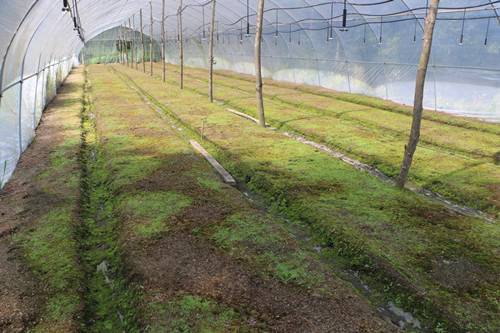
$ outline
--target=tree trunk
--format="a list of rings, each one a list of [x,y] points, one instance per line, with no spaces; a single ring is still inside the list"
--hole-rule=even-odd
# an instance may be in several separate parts
[[[129,18],[130,39],[130,44],[131,50],[130,48],[131,56],[131,67],[133,70],[134,64],[134,50],[133,33],[133,27],[131,23],[132,22]]]
[[[145,45],[144,41],[143,24],[143,13],[141,8],[140,13],[140,31],[141,35],[142,53],[142,63],[143,71],[145,74]]]
[[[127,68],[129,65],[129,42],[130,38],[129,37],[130,29],[129,27],[128,30],[126,26],[126,32],[125,33],[126,36],[125,45],[126,43],[125,48],[126,52]],[[130,28],[130,18],[129,20],[129,26]],[[126,23],[125,22],[125,27],[126,25]]]
[[[138,69],[138,64],[137,47],[136,38],[135,15],[133,17],[133,49],[134,54],[133,58],[135,63],[135,68]]]
[[[153,73],[153,19],[152,6],[152,2],[150,2],[150,43],[150,74],[152,77]]]
[[[215,12],[216,0],[212,0],[212,10],[211,21],[210,34],[209,55],[209,100],[212,104],[213,100],[213,61],[214,63],[213,50],[214,38]]]
[[[122,58],[122,43],[121,32],[122,34],[121,26],[119,26],[118,29],[118,34],[119,42],[118,40],[119,57],[119,61],[121,64],[123,63]]]
[[[162,22],[161,26],[162,42],[162,79],[164,83],[165,81],[165,69],[166,71],[165,64],[165,0],[163,0],[162,3]]]
[[[419,139],[421,122],[423,107],[423,97],[425,80],[430,54],[431,50],[434,27],[436,19],[439,0],[431,0],[430,9],[429,7],[428,15],[425,20],[424,37],[423,45],[416,81],[414,100],[413,117],[411,131],[408,143],[405,147],[405,152],[399,175],[396,181],[396,187],[403,188],[405,184],[412,161]]]
[[[179,33],[180,53],[180,89],[183,89],[183,45],[182,24],[182,0],[180,0],[180,3],[178,13],[178,27]]]
[[[256,27],[255,46],[255,65],[256,87],[256,95],[258,107],[259,115],[259,124],[263,127],[265,127],[265,120],[263,100],[262,86],[261,61],[261,48],[262,30],[262,26],[264,6],[264,0],[259,0],[258,4],[257,19]]]

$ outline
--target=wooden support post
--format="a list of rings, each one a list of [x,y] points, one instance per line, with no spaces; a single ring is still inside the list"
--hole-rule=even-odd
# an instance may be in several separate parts
[[[265,120],[263,100],[263,94],[262,90],[263,82],[262,84],[261,63],[261,48],[262,32],[262,28],[264,5],[264,0],[259,0],[258,4],[257,17],[256,29],[255,44],[255,64],[256,86],[256,95],[258,107],[259,115],[259,124],[263,127],[265,127]]]
[[[125,63],[124,50],[124,34],[123,25],[120,25],[120,45],[121,63],[123,64]]]
[[[162,50],[161,56],[162,54],[162,79],[164,83],[165,81],[165,69],[166,71],[165,64],[165,0],[163,0],[162,3],[162,22],[161,27],[162,41],[161,45],[162,49],[161,52]]]
[[[421,122],[423,107],[423,98],[425,79],[430,55],[434,28],[439,4],[439,0],[431,0],[429,11],[425,21],[423,46],[417,74],[414,98],[413,118],[412,121],[411,131],[408,143],[405,147],[404,157],[396,183],[396,187],[403,188],[405,184],[412,161],[419,139]]]
[[[133,68],[134,58],[133,49],[132,32],[132,27],[131,20],[129,17],[129,25],[130,43],[130,67]]]
[[[152,77],[153,73],[153,21],[152,6],[152,2],[150,2],[150,43],[150,74]]]
[[[212,12],[211,19],[210,34],[209,55],[209,100],[212,104],[213,100],[213,71],[214,59],[213,52],[214,40],[215,12],[216,0],[212,0]]]
[[[135,18],[135,14],[132,19],[133,23],[133,31],[132,29],[133,37],[133,51],[134,55],[133,57],[135,64],[136,69],[138,69],[138,61],[137,50],[136,35]]]
[[[182,0],[180,0],[180,3],[178,13],[178,27],[179,33],[180,53],[180,89],[183,89],[183,44],[182,23]]]
[[[142,8],[140,11],[140,32],[141,36],[142,52],[142,63],[143,71],[145,74],[145,45],[144,41],[143,24],[143,17]]]

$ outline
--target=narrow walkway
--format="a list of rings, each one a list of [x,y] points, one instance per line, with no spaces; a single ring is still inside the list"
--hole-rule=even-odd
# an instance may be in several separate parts
[[[13,175],[0,194],[0,332],[24,332],[35,328],[41,331],[77,331],[80,326],[76,319],[82,311],[81,294],[84,288],[82,281],[84,275],[78,263],[78,249],[79,245],[76,241],[75,228],[79,223],[80,175],[79,153],[80,149],[80,117],[83,82],[82,67],[73,70],[60,88],[56,97],[47,107],[36,133],[36,139],[21,157]]]

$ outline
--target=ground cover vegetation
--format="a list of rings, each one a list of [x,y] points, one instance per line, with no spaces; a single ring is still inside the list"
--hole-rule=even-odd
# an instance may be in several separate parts
[[[203,145],[234,175],[263,197],[276,213],[312,226],[321,240],[331,248],[330,255],[352,269],[356,269],[371,281],[380,283],[386,294],[393,294],[399,305],[412,310],[429,326],[439,331],[494,331],[498,324],[499,229],[497,223],[460,215],[409,191],[397,189],[318,150],[287,137],[275,130],[260,128],[255,124],[228,112],[225,106],[208,103],[198,95],[208,88],[203,80],[189,74],[185,79],[185,91],[178,90],[178,72],[170,66],[166,82],[120,65],[113,65],[111,69],[138,91],[180,128],[186,137],[199,137],[203,123],[204,133]],[[438,178],[422,177],[425,186],[448,177],[446,184],[439,188],[462,203],[468,203],[495,213],[497,209],[491,193],[496,191],[497,168],[493,162],[491,145],[495,138],[490,137],[484,147],[474,142],[478,149],[448,139],[443,132],[435,144],[427,143],[429,154],[438,154],[430,158],[441,164],[432,170],[439,173],[448,165],[454,166]],[[366,120],[353,121],[311,112],[279,102],[273,112],[272,101],[268,101],[267,111],[269,122],[279,129],[290,123],[285,129],[304,133],[312,138],[321,137],[306,132],[327,133],[324,124],[335,126],[335,120],[353,130]],[[390,148],[394,141],[404,146],[403,136],[385,129],[385,138],[381,133],[381,124],[359,128],[356,135],[366,132],[373,134],[345,151],[352,152],[361,146],[374,156]],[[457,135],[472,130],[488,134],[496,133],[496,125],[485,125],[478,122],[431,114],[425,117],[430,121],[458,128]],[[226,104],[232,107],[242,100],[239,109],[252,115],[253,96],[248,93],[241,95],[245,79],[237,82],[238,88],[216,87],[216,100],[227,94]],[[464,187],[481,197],[480,182],[488,189],[481,200],[464,192]],[[403,109],[386,115],[399,117],[407,111]],[[300,88],[294,88],[295,94],[285,90],[281,96],[295,96]],[[375,149],[370,143],[374,136],[381,138]],[[337,125],[335,135],[341,140],[342,126]],[[348,131],[344,131],[351,141],[357,138]],[[455,158],[465,165],[457,170]],[[461,173],[463,178],[457,177],[458,186],[451,179]],[[455,146],[468,154],[453,152]],[[424,166],[421,173],[432,172]],[[288,120],[278,117],[287,113]],[[489,171],[478,174],[482,167]],[[293,115],[289,108],[301,113]],[[329,95],[321,92],[320,97]]]
[[[79,204],[81,200],[79,151],[80,147],[80,112],[82,107],[83,79],[81,68],[74,71],[74,75],[70,76],[59,90],[59,94],[46,109],[40,125],[45,131],[37,131],[38,138],[23,155],[11,180],[5,186],[0,196],[0,286],[0,330],[5,332],[34,331],[75,331],[79,329],[84,307],[83,296],[85,292],[84,271],[79,258],[80,252],[77,231],[80,227],[79,218]]]
[[[144,98],[124,77],[115,75],[108,67],[100,65],[74,71],[59,91],[59,95],[46,111],[35,141],[21,159],[17,170],[2,192],[0,211],[1,291],[0,328],[7,331],[62,332],[148,331],[155,332],[229,332],[268,331],[285,332],[302,331],[388,332],[395,329],[376,312],[375,308],[339,279],[312,254],[300,248],[297,241],[281,227],[279,219],[252,204],[236,189],[223,183],[203,158],[192,149],[183,133],[190,130],[171,123],[154,102]]]
[[[278,129],[296,133],[325,144],[334,149],[345,153],[379,169],[387,175],[393,178],[397,176],[411,125],[411,107],[404,106],[374,98],[337,92],[317,87],[267,80],[264,95],[266,99],[266,120]],[[500,130],[498,125],[459,118],[432,111],[426,111],[422,125],[422,132],[419,147],[410,174],[410,181],[417,185],[436,192],[458,203],[486,211],[498,217],[500,202],[500,172],[497,165],[500,145]],[[223,71],[216,71],[215,80],[216,84],[215,98],[229,107],[256,117],[257,109],[253,100],[255,85],[252,76]],[[186,87],[204,95],[208,95],[206,70],[188,68],[185,72],[187,83]],[[170,74],[178,72],[178,67],[167,65]],[[155,73],[160,73],[161,67],[157,64]]]

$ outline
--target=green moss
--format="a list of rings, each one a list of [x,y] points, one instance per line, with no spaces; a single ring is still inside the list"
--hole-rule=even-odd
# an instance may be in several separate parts
[[[78,203],[80,198],[79,185],[81,172],[78,161],[78,153],[80,142],[79,120],[78,115],[81,108],[80,97],[83,91],[79,81],[80,73],[73,73],[77,79],[75,83],[65,85],[63,94],[55,98],[48,108],[52,113],[51,123],[52,146],[48,156],[41,156],[41,165],[45,167],[42,172],[31,179],[33,188],[41,189],[33,198],[51,197],[42,208],[38,202],[30,207],[29,216],[25,216],[26,222],[33,221],[13,237],[20,247],[24,262],[36,278],[40,287],[39,292],[42,301],[39,314],[41,319],[37,323],[33,331],[44,332],[55,330],[63,330],[78,326],[81,322],[80,312],[83,304],[82,292],[84,288],[78,248],[79,246],[77,232],[80,222],[78,215]]]
[[[187,197],[183,195],[171,192],[149,192],[145,193],[138,193],[134,195],[127,194],[120,202],[118,209],[125,214],[130,214],[135,220],[134,230],[140,237],[145,238],[158,237],[161,233],[169,230],[169,218],[174,214],[191,204],[191,200]]]
[[[215,190],[219,190],[220,189],[222,184],[221,184],[220,180],[216,180],[208,178],[200,178],[200,177],[196,179],[198,183],[203,185],[207,187]]]
[[[489,278],[500,266],[497,258],[499,239],[498,226],[477,219],[461,216],[408,191],[397,189],[322,152],[276,133],[259,127],[248,121],[227,112],[224,108],[193,97],[192,93],[175,89],[172,82],[167,83],[169,90],[163,84],[140,73],[124,69],[127,74],[155,105],[160,107],[185,130],[181,131],[187,137],[198,136],[202,119],[210,119],[210,130],[203,144],[232,174],[249,183],[250,187],[261,194],[274,210],[291,218],[309,223],[323,242],[330,245],[334,255],[345,260],[347,266],[358,270],[383,286],[395,285],[387,290],[398,298],[401,305],[410,306],[430,325],[436,326],[438,321],[449,330],[454,326],[463,328],[474,322],[484,323],[478,331],[490,331],[498,322],[492,311],[496,306],[494,301],[498,283]],[[449,287],[435,275],[432,265],[438,258],[452,259],[457,257],[475,263],[483,273],[476,277],[482,282],[475,284],[473,292],[462,292]],[[215,239],[224,247],[232,249],[232,243],[243,247],[246,242],[266,244],[266,230],[247,226],[236,221],[234,230],[217,229]],[[273,256],[269,254],[258,258],[264,263],[272,263],[268,268],[283,280],[294,281],[301,275],[300,267],[308,267],[302,261],[288,262],[286,257]],[[346,147],[369,147],[372,154],[380,150],[366,139],[359,140],[356,133],[346,138]],[[481,164],[464,159],[462,169],[471,170]],[[363,129],[358,132],[376,133],[373,128]],[[312,121],[315,131],[322,127]],[[457,316],[453,313],[469,313],[465,316]],[[433,169],[423,168],[425,172],[431,173]],[[309,121],[302,121],[304,127]],[[468,173],[467,179],[474,178]],[[484,197],[479,201],[484,204]]]
[[[250,329],[245,325],[241,325],[241,315],[225,305],[197,296],[183,295],[178,295],[170,299],[168,303],[150,303],[150,310],[162,314],[162,320],[149,327],[148,331],[154,332],[241,332]]]
[[[118,234],[119,225],[115,210],[117,206],[116,189],[113,181],[112,154],[106,149],[107,143],[99,129],[100,124],[99,111],[95,109],[92,100],[92,91],[85,90],[90,93],[88,102],[82,114],[83,141],[81,155],[84,172],[84,177],[81,184],[83,195],[81,212],[83,223],[80,229],[81,241],[80,250],[84,268],[86,272],[87,292],[85,298],[87,305],[85,311],[85,330],[93,332],[133,330],[138,329],[135,320],[135,303],[138,297],[135,285],[128,281],[123,267],[122,250],[118,241]],[[94,113],[94,117],[90,117],[90,113]]]
[[[79,310],[81,299],[79,293],[82,289],[81,270],[75,259],[78,258],[78,246],[74,236],[75,215],[66,205],[55,208],[38,220],[36,229],[15,236],[14,239],[20,244],[24,251],[27,264],[46,287],[48,291],[46,300],[42,309],[42,316],[52,321],[50,325],[59,326],[71,321],[74,314]]]
[[[265,92],[267,98],[266,105],[266,120],[272,125],[280,129],[296,133],[329,145],[379,169],[387,175],[395,178],[398,173],[409,131],[411,119],[411,109],[397,104],[369,97],[335,92],[331,93],[319,88],[272,81],[267,81]],[[445,196],[454,201],[495,214],[498,210],[497,200],[499,193],[495,189],[494,175],[498,175],[498,170],[492,165],[500,143],[498,135],[500,131],[497,125],[462,119],[436,112],[430,112],[423,121],[421,139],[409,177],[412,182]],[[224,72],[215,76],[216,98],[232,108],[256,117],[257,111],[253,98],[254,87],[247,76]],[[207,95],[206,84],[200,86],[196,80],[205,80],[206,74],[203,70],[190,69],[186,71],[186,89]],[[177,68],[169,65],[169,71],[177,72]],[[472,168],[482,163],[480,171]],[[457,173],[461,176],[453,177]],[[445,181],[452,177],[452,181]]]

